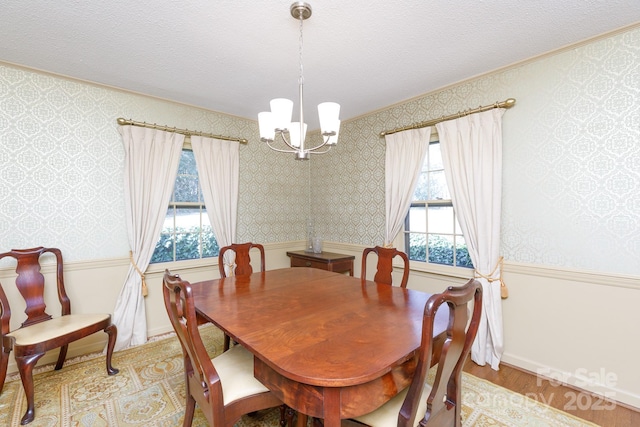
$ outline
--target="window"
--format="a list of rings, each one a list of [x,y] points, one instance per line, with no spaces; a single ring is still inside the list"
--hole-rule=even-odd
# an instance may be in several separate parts
[[[190,149],[183,149],[172,196],[167,212],[163,228],[152,257],[151,263],[168,262],[213,257],[217,256],[219,252],[219,246],[213,233],[202,196],[194,155]]]
[[[409,212],[405,220],[404,235],[404,246],[410,260],[452,266],[473,268],[466,244],[454,212],[450,194],[446,182],[439,141],[430,142],[428,153],[425,159],[416,189],[413,196]]]

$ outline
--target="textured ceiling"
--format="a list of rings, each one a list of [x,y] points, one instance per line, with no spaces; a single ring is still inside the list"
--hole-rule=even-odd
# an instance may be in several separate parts
[[[294,100],[297,110],[299,23],[288,13],[292,0],[121,0],[101,1],[71,0],[1,0],[0,5],[0,60],[37,69],[254,119],[258,112],[268,109],[270,99],[283,96]],[[640,0],[532,0],[438,1],[416,0],[310,0],[314,13],[304,24],[305,117],[312,128],[317,128],[315,105],[324,101],[336,101],[342,105],[341,119],[348,119],[523,60],[605,33],[640,22]]]

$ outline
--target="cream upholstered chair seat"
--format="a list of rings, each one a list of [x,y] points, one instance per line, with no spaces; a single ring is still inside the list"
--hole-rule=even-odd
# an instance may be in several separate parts
[[[20,422],[24,426],[35,419],[35,396],[33,370],[36,364],[48,351],[59,348],[58,359],[55,366],[55,370],[61,369],[65,361],[69,344],[80,339],[101,331],[108,335],[106,354],[106,369],[108,375],[115,375],[119,371],[112,366],[111,361],[117,335],[117,327],[112,323],[110,314],[77,314],[71,312],[71,302],[64,285],[64,270],[62,252],[56,248],[37,247],[25,249],[14,249],[0,254],[0,259],[13,259],[16,263],[16,275],[13,283],[24,300],[26,319],[13,318],[8,295],[0,283],[0,392],[2,391],[8,368],[9,353],[13,352],[27,401],[26,410]],[[41,272],[40,258],[55,257],[55,279],[46,279]],[[48,301],[49,307],[45,302],[45,289],[56,286],[58,302]],[[47,309],[60,313],[60,317],[55,317],[47,312]],[[11,330],[11,323],[21,323],[17,329]],[[76,300],[75,304],[82,305],[82,300]]]
[[[408,391],[408,387],[403,390],[403,391],[379,408],[367,414],[354,418],[355,420],[367,425],[374,427],[397,427],[398,415],[406,397]],[[427,384],[425,384],[422,395],[425,398],[421,398],[417,413],[422,414],[426,412],[426,397],[431,390],[431,387]],[[417,418],[414,427],[418,425],[421,418]]]
[[[244,397],[270,391],[254,377],[254,356],[242,346],[234,346],[211,360],[220,378],[222,388],[224,405],[226,405]]]
[[[273,407],[280,407],[281,413],[280,426],[286,425],[286,410],[281,400],[254,377],[254,355],[242,346],[234,346],[214,358],[210,358],[199,331],[192,288],[190,283],[173,274],[166,269],[163,279],[163,297],[167,313],[182,348],[185,374],[186,400],[183,427],[190,427],[193,421],[196,405],[200,407],[210,426],[223,427],[233,427],[242,415]]]
[[[20,328],[5,335],[14,339],[14,345],[21,346],[33,345],[47,341],[73,333],[83,329],[96,323],[110,319],[110,314],[71,314],[59,317],[53,318],[43,322]]]

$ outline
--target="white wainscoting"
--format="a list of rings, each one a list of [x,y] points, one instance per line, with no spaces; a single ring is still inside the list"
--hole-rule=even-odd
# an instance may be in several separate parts
[[[640,409],[640,371],[637,367],[637,356],[640,352],[640,342],[637,331],[640,324],[640,277],[577,271],[533,265],[504,262],[504,279],[509,288],[509,298],[503,301],[505,348],[503,359],[505,363],[603,395]],[[112,312],[127,271],[129,260],[125,258],[65,263],[65,281],[74,312]],[[162,300],[161,286],[162,274],[167,267],[191,282],[219,277],[217,260],[163,265],[153,265],[146,274],[149,291],[146,301],[148,335],[153,336],[171,331]],[[409,288],[435,293],[448,286],[463,284],[468,278],[445,276],[441,272],[411,271]],[[289,267],[287,251],[304,249],[304,241],[265,244],[267,269]],[[102,350],[106,342],[106,334],[97,334],[70,345],[69,358]],[[25,310],[17,301],[21,299],[12,283],[14,275],[13,268],[0,268],[0,280],[8,294],[15,319]],[[354,275],[360,278],[362,245],[324,242],[324,250],[354,255]],[[57,351],[40,359],[39,366],[55,362]],[[53,278],[53,266],[45,265],[42,271],[46,278]],[[55,294],[47,294],[47,306],[55,307]],[[10,355],[9,374],[16,371],[15,362]],[[372,264],[367,275],[372,277],[375,268]],[[57,315],[57,307],[50,312]]]
[[[640,324],[640,277],[556,268],[504,261],[504,279],[509,289],[509,297],[502,302],[505,340],[504,362],[545,377],[596,393],[640,409],[640,371],[637,367],[637,356],[640,352],[640,339],[637,331]],[[471,275],[444,276],[439,268],[437,272],[411,271],[408,287],[432,293],[444,290],[447,286],[463,284]],[[326,250],[356,255],[355,275],[360,276],[362,246],[325,243]],[[594,397],[593,404],[596,410],[598,403]],[[590,402],[575,402],[581,406]]]

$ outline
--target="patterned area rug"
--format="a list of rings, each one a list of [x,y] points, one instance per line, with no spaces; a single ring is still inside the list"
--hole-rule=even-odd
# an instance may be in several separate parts
[[[113,365],[121,371],[110,378],[106,373],[104,356],[97,354],[68,360],[61,371],[53,371],[53,364],[36,369],[35,382],[36,416],[30,427],[52,427],[153,426],[173,427],[182,425],[185,397],[182,357],[179,341],[172,334],[137,347],[114,353]],[[463,372],[463,426],[550,426],[591,426],[595,425]],[[19,376],[8,377],[0,396],[0,426],[18,426],[25,409],[26,401]],[[279,427],[279,409],[272,409],[250,416],[245,416],[237,423],[236,427]],[[216,327],[206,326],[200,330],[212,356],[223,348],[223,335]],[[207,426],[206,419],[197,408],[193,427]]]

